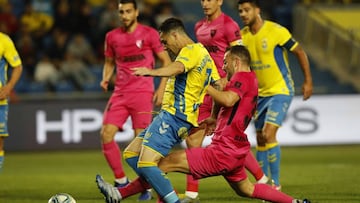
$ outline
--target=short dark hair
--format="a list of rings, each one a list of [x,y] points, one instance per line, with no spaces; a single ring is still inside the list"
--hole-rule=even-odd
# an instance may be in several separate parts
[[[134,0],[119,0],[118,3],[121,4],[132,3],[133,4],[135,9],[137,9],[137,2]]]
[[[180,19],[172,17],[167,19],[159,26],[159,27],[158,31],[162,33],[168,33],[174,30],[176,30],[181,32],[186,33],[185,31],[185,27],[183,23]]]
[[[238,1],[238,5],[241,4],[245,3],[249,3],[255,6],[256,7],[260,8],[260,5],[259,0],[240,0]]]
[[[234,45],[236,46],[231,46],[226,49],[226,52],[228,52],[232,55],[234,55],[240,58],[242,62],[250,66],[251,60],[250,54],[248,50],[245,46],[241,45]]]

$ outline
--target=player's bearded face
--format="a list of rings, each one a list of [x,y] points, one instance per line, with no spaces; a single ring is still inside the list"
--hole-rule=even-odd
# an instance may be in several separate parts
[[[138,15],[138,11],[134,8],[134,5],[130,3],[125,3],[127,4],[119,4],[119,13],[120,19],[124,27],[125,26],[127,28],[132,26],[136,21]]]
[[[256,8],[249,3],[243,3],[238,6],[239,15],[245,25],[250,26],[255,23],[256,19],[256,18],[259,14],[259,9]]]
[[[224,56],[223,66],[222,69],[226,72],[227,76],[227,79],[229,82],[234,72],[233,68],[232,68],[234,64],[233,65],[233,60],[232,60],[230,55],[229,52],[226,52]]]

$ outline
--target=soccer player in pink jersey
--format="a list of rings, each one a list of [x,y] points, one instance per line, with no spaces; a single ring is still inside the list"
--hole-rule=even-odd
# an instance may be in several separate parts
[[[134,0],[120,0],[118,5],[120,18],[122,22],[122,27],[116,28],[108,32],[105,39],[105,62],[103,70],[103,77],[100,84],[104,91],[108,91],[108,86],[116,67],[116,77],[114,90],[104,112],[103,125],[101,131],[102,150],[105,157],[115,176],[115,186],[121,187],[126,185],[129,181],[124,172],[122,164],[121,152],[118,145],[114,139],[117,132],[121,130],[129,115],[132,120],[132,126],[137,137],[150,123],[152,119],[153,100],[157,105],[161,104],[162,99],[166,82],[166,78],[162,79],[157,91],[154,92],[154,85],[152,77],[137,77],[132,74],[132,68],[137,67],[145,67],[152,69],[155,65],[155,61],[154,54],[158,57],[163,65],[168,65],[171,61],[161,42],[157,30],[147,26],[138,23],[137,18],[139,14],[136,1]],[[139,200],[146,200],[151,199],[151,193],[149,191],[140,195]]]
[[[222,81],[222,82],[226,82],[226,74],[223,69],[222,71],[224,54],[227,47],[242,44],[239,25],[229,16],[222,12],[221,7],[223,3],[223,0],[201,0],[201,4],[206,17],[196,23],[195,28],[196,39],[206,47],[215,63]],[[183,203],[192,202],[198,202],[198,195],[199,185],[198,181],[193,179],[191,175],[187,175],[187,182],[185,196],[182,201]],[[246,167],[254,176],[257,181],[267,182],[267,178],[264,174],[253,154],[249,153],[246,163]],[[207,94],[204,99],[204,103],[200,106],[199,115],[199,122],[209,117],[211,113],[212,105],[212,98]],[[187,148],[197,147],[201,146],[205,136],[203,130],[199,130],[199,131],[186,139]]]
[[[229,81],[223,91],[219,91],[210,86],[207,91],[216,102],[210,118],[204,120],[206,134],[211,133],[214,129],[214,135],[212,143],[204,148],[192,148],[173,152],[160,161],[159,166],[163,172],[180,172],[190,174],[196,179],[220,175],[224,177],[234,191],[240,196],[265,200],[270,202],[287,203],[310,203],[308,199],[299,200],[277,190],[269,185],[261,183],[254,184],[249,181],[244,166],[247,154],[250,153],[250,144],[244,131],[247,127],[256,110],[256,106],[258,94],[258,84],[255,73],[250,68],[250,55],[247,49],[241,45],[237,45],[230,48],[225,54],[223,70],[227,73],[227,78]]]

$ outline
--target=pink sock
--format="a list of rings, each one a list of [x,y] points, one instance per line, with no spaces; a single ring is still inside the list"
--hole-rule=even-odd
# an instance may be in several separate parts
[[[103,153],[116,178],[121,178],[125,176],[125,175],[122,164],[121,152],[119,148],[117,143],[114,141],[111,142],[106,144],[104,144],[102,145]]]
[[[133,181],[132,181],[124,187],[118,188],[119,191],[122,197],[122,199],[126,199],[125,198],[133,195],[144,191],[151,188],[150,184],[149,184],[144,180],[138,177],[138,178]]]
[[[246,157],[245,162],[245,168],[255,177],[256,181],[257,181],[262,178],[264,174],[261,167],[260,166],[258,162],[255,158],[252,152],[250,150]]]
[[[197,192],[198,192],[199,185],[199,181],[194,179],[192,176],[193,175],[186,175],[187,179],[187,182],[186,191]]]
[[[285,203],[292,203],[292,201],[294,198],[286,194],[281,192],[274,189],[270,186],[266,184],[255,184],[255,188],[253,194],[252,193],[252,198],[255,198],[264,200],[272,202]]]

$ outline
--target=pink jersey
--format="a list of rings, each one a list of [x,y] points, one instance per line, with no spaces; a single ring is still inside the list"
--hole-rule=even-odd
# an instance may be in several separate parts
[[[226,73],[222,70],[224,53],[227,47],[230,46],[230,43],[239,40],[240,42],[241,38],[240,29],[237,23],[230,17],[222,13],[218,18],[210,22],[205,18],[196,23],[195,28],[195,32],[197,40],[205,46],[209,52],[214,61],[219,73],[222,78],[226,76]]]
[[[221,148],[225,152],[233,154],[244,154],[241,152],[251,144],[248,141],[247,136],[244,132],[248,125],[251,120],[256,108],[257,99],[258,95],[258,83],[254,72],[239,72],[235,73],[225,87],[224,91],[233,91],[239,95],[240,99],[233,107],[221,107],[218,117],[217,125],[215,131],[211,146],[214,145]]]
[[[141,77],[132,75],[131,68],[138,67],[143,67],[154,68],[155,62],[154,53],[158,53],[165,50],[162,46],[158,32],[152,28],[144,25],[138,24],[134,32],[130,33],[126,32],[123,28],[117,28],[107,33],[105,40],[105,49],[104,53],[106,57],[114,58],[116,62],[116,74],[115,91],[116,93],[131,92],[153,92],[154,90],[153,77]]]

